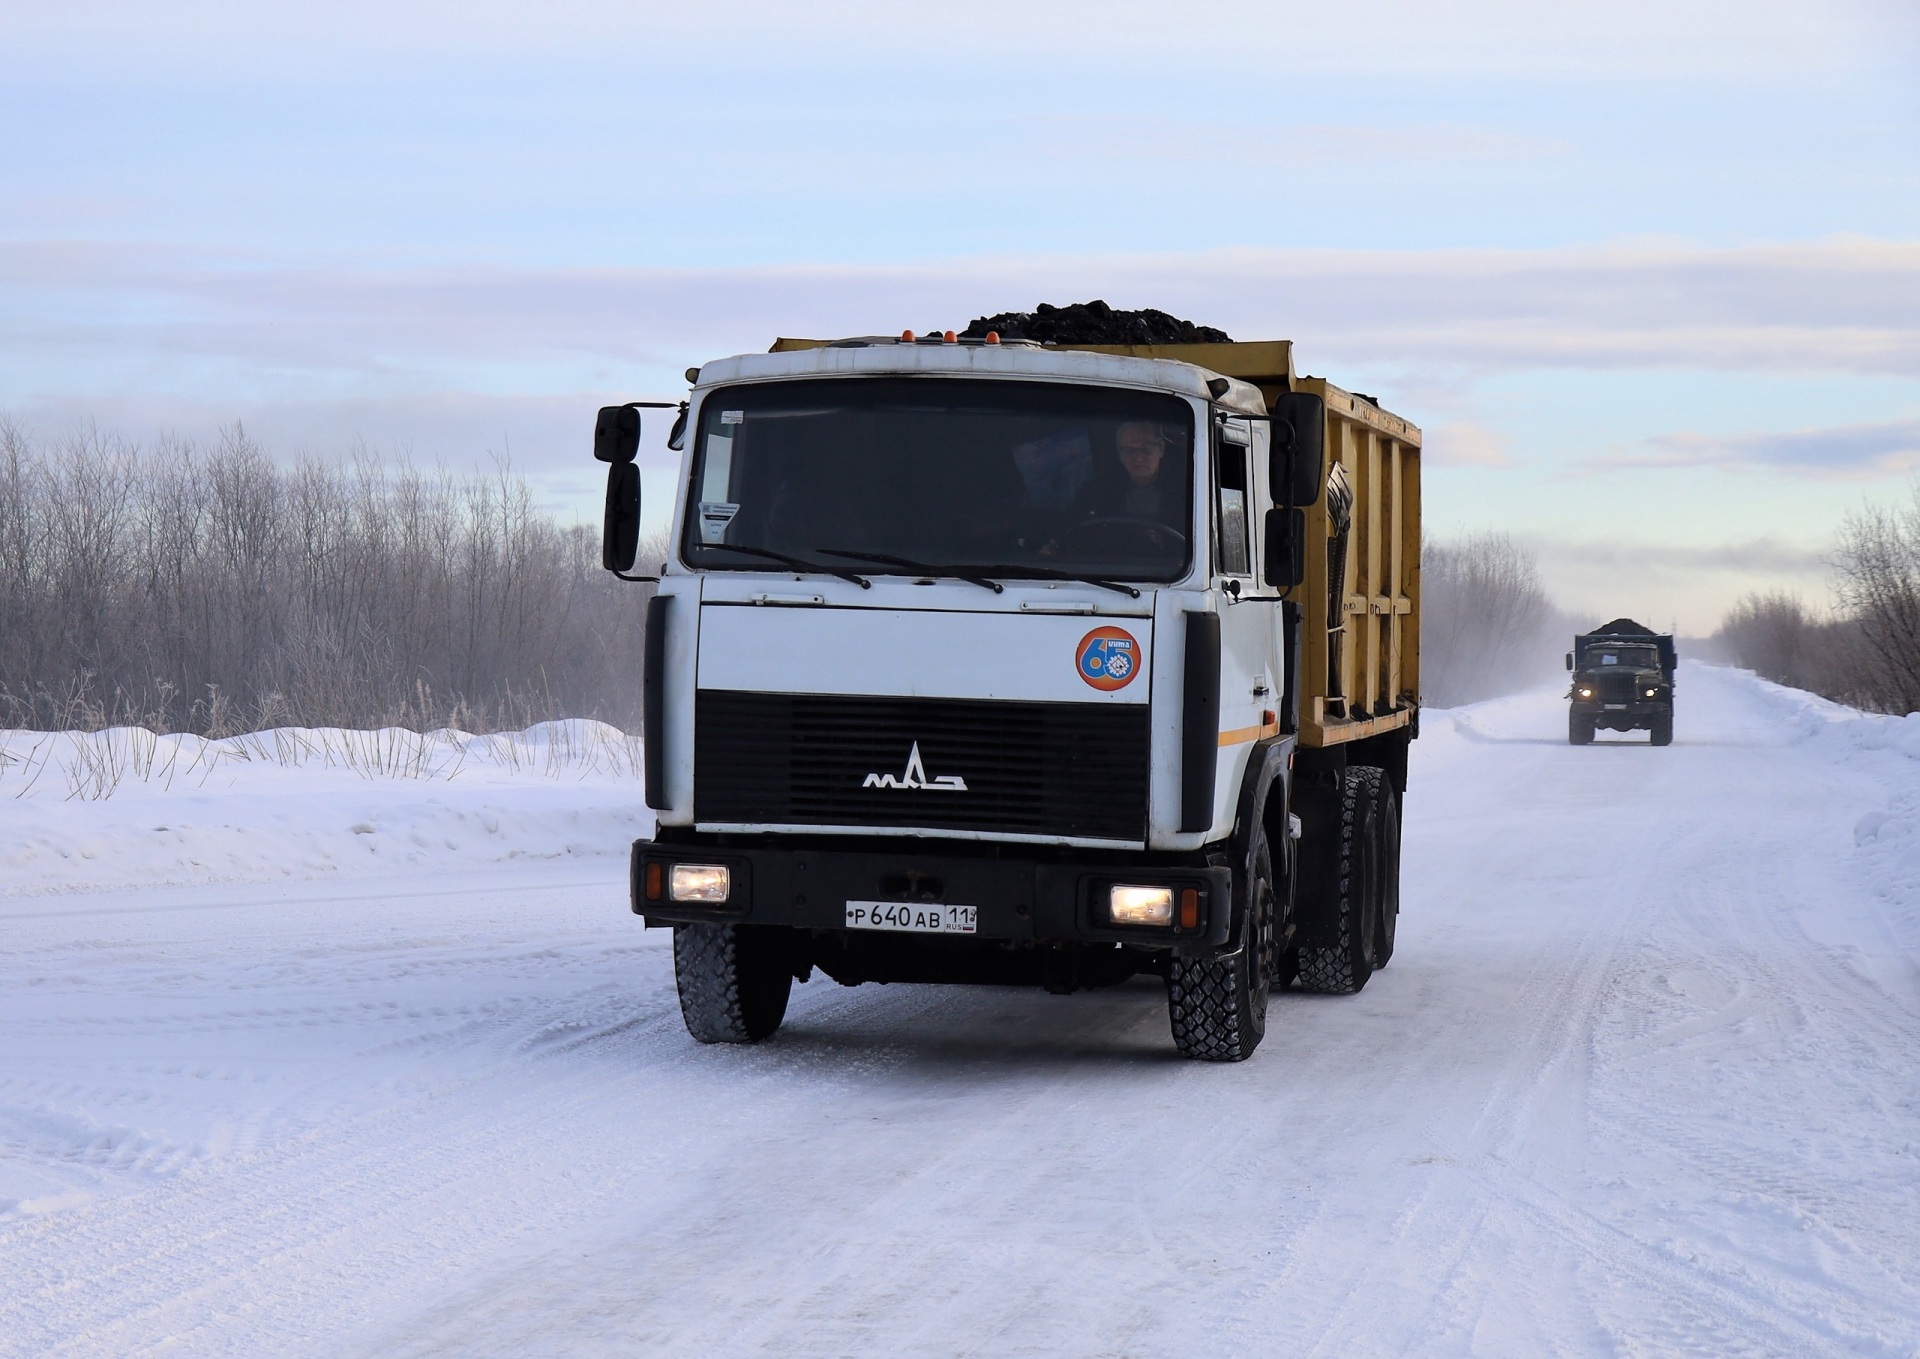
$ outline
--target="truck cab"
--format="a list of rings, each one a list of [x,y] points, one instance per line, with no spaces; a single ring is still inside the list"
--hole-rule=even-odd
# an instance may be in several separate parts
[[[1339,690],[1355,476],[1326,454],[1330,390],[1298,391],[1286,346],[1206,345],[1218,367],[1139,352],[956,340],[781,341],[771,353],[723,358],[697,369],[676,436],[683,458],[667,556],[646,614],[645,769],[656,834],[633,845],[632,906],[652,926],[672,926],[683,1015],[696,1039],[757,1042],[779,1026],[792,980],[1026,983],[1065,993],[1152,971],[1166,978],[1175,1044],[1192,1057],[1239,1060],[1260,1042],[1269,992],[1299,976],[1330,990],[1356,990],[1392,948],[1381,902],[1397,903],[1398,800],[1418,704],[1402,674],[1361,694]],[[1341,914],[1341,834],[1370,857]],[[615,448],[608,523],[637,518]],[[1308,729],[1352,728],[1352,740],[1302,747]],[[1372,762],[1363,788],[1348,789],[1349,754]],[[1418,432],[1393,419],[1408,450]]]

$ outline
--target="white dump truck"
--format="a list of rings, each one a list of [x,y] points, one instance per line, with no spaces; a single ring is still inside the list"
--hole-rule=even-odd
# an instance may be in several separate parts
[[[1139,346],[1039,344],[945,335],[778,341],[769,353],[722,358],[695,369],[670,442],[683,456],[666,557],[646,609],[645,779],[657,833],[632,847],[632,908],[650,926],[671,926],[681,1011],[699,1041],[759,1042],[781,1024],[793,981],[1031,984],[1062,994],[1153,973],[1165,979],[1174,1046],[1195,1059],[1241,1061],[1262,1041],[1272,991],[1357,992],[1393,953],[1408,742],[1418,734],[1419,430],[1364,397],[1295,373],[1288,342]],[[594,451],[611,466],[604,565],[636,580],[638,403],[601,411]]]

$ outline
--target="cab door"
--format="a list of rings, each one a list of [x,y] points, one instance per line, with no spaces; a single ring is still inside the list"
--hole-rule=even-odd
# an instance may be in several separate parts
[[[1275,687],[1276,605],[1259,594],[1254,526],[1258,521],[1256,474],[1264,459],[1268,421],[1224,416],[1215,420],[1213,455],[1213,574],[1221,614],[1221,769],[1234,771],[1234,791],[1247,746],[1269,732],[1265,714],[1276,708]]]

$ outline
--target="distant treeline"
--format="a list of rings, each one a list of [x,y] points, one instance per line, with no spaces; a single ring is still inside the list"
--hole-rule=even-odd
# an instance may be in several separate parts
[[[1868,710],[1902,714],[1920,710],[1920,483],[1906,506],[1867,505],[1844,520],[1834,551],[1837,609],[1830,615],[1809,607],[1797,596],[1786,592],[1747,595],[1729,612],[1715,638],[1730,657],[1767,678]]]
[[[506,730],[557,717],[595,717],[631,730],[638,722],[645,589],[601,571],[597,529],[564,527],[535,509],[527,483],[508,471],[470,476],[362,459],[343,464],[308,458],[277,465],[236,426],[211,447],[167,440],[143,451],[94,430],[45,445],[0,422],[0,726],[48,730],[126,725],[215,736],[282,725]]]
[[[1424,545],[1422,555],[1421,685],[1424,702],[1435,707],[1451,707],[1516,692],[1552,677],[1560,671],[1560,657],[1574,626],[1553,603],[1542,584],[1536,556],[1504,534],[1489,532]]]

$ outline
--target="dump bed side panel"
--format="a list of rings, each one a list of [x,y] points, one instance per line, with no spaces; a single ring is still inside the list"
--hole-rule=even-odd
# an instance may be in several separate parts
[[[1311,747],[1337,744],[1409,725],[1417,708],[1419,691],[1420,543],[1420,432],[1415,426],[1321,379],[1303,378],[1294,388],[1321,396],[1326,405],[1328,465],[1342,468],[1353,491],[1351,522],[1343,536],[1324,495],[1308,513],[1308,579],[1293,595],[1304,607],[1302,676],[1302,742]]]

